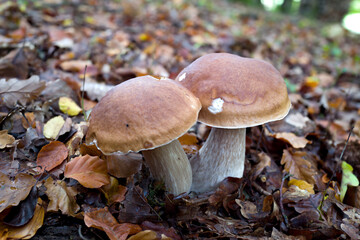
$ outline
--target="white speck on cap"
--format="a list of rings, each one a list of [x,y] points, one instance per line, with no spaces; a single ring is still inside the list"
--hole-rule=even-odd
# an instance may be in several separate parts
[[[224,102],[225,101],[220,98],[217,98],[212,101],[212,105],[208,107],[208,109],[212,114],[216,114],[222,112],[222,109]]]
[[[186,73],[183,73],[179,78],[179,80],[180,82],[184,80],[186,76]]]

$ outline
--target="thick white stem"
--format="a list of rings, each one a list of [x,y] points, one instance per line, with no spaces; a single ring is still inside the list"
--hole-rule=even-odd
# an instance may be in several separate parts
[[[192,180],[192,173],[190,164],[188,159],[179,141],[176,139],[168,144],[151,150],[142,151],[144,157],[146,162],[149,167],[152,174],[154,178],[158,180],[162,180],[165,184],[166,190],[175,195],[177,195],[185,192],[189,192],[191,186]]]
[[[204,192],[216,189],[220,182],[227,177],[235,177],[240,178],[243,176],[245,155],[246,139],[246,128],[234,129],[230,129],[212,128],[208,138],[198,154],[191,159],[191,163],[193,175],[193,182],[191,190],[197,192]]]

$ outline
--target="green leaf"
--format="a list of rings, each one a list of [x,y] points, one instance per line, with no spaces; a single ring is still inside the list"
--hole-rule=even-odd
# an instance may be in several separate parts
[[[353,173],[353,167],[349,164],[344,161],[342,161],[342,168],[343,172],[341,185],[340,196],[341,202],[344,199],[348,186],[359,186],[359,181],[355,175]]]

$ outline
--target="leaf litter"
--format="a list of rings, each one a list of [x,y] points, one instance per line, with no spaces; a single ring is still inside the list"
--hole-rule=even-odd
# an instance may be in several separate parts
[[[342,30],[339,36],[327,35],[321,24],[295,20],[257,12],[240,5],[223,1],[200,4],[180,0],[167,3],[123,0],[103,2],[100,8],[96,0],[80,4],[76,10],[71,3],[46,1],[37,4],[6,1],[0,4],[0,139],[0,233],[1,239],[12,238],[23,239],[60,236],[68,238],[69,231],[73,238],[148,239],[358,239],[360,235],[360,201],[359,130],[360,114],[359,57],[359,39]],[[115,85],[134,77],[150,74],[154,76],[175,78],[180,71],[198,57],[210,52],[228,52],[247,57],[255,57],[271,62],[282,74],[288,86],[293,107],[289,115],[284,120],[248,129],[245,175],[242,179],[226,178],[215,191],[198,195],[194,193],[177,196],[167,194],[161,182],[154,181],[143,161],[140,153],[104,155],[96,148],[83,144],[88,126],[82,114],[81,97],[84,89],[84,105],[86,110],[92,107]],[[201,148],[209,132],[209,128],[202,124],[198,124],[180,139],[189,158]],[[77,228],[64,224],[69,217]],[[63,232],[54,230],[64,225]],[[348,131],[354,126],[353,134]],[[82,80],[85,73],[85,86]]]

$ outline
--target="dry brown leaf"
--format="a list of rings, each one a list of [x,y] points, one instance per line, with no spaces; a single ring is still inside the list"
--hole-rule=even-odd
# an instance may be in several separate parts
[[[0,172],[0,212],[1,212],[10,206],[18,206],[19,202],[23,200],[27,197],[30,192],[36,181],[32,176],[24,173],[20,173],[16,175],[14,180],[10,180],[7,175]]]
[[[27,80],[19,80],[14,78],[6,81],[5,79],[0,79],[0,103],[4,103],[8,107],[14,107],[18,103],[25,106],[28,101],[37,98],[40,94],[45,88],[45,82],[40,80],[39,76],[33,76]]]
[[[60,165],[67,157],[68,155],[68,150],[65,145],[65,144],[59,141],[53,141],[46,145],[42,147],[42,148],[38,154],[37,159],[37,165],[41,168],[41,172],[46,171],[44,170],[49,171]]]
[[[11,135],[9,135],[7,130],[1,130],[0,133],[0,149],[3,149],[7,147],[11,147],[15,141],[15,138]]]
[[[129,234],[135,234],[141,231],[140,226],[133,224],[127,223],[119,224],[111,213],[109,212],[107,207],[99,209],[97,209],[90,212],[85,212],[84,217],[84,221],[87,227],[95,227],[100,229],[106,232],[107,236],[112,240],[125,240]]]
[[[19,227],[13,227],[0,223],[0,239],[29,239],[33,237],[36,233],[37,231],[43,224],[45,214],[45,210],[42,206],[42,200],[38,197],[38,202],[35,209],[34,214],[32,218],[28,223],[23,226]]]
[[[251,217],[251,215],[255,215],[258,211],[257,212],[257,208],[255,204],[249,201],[242,201],[238,199],[235,199],[235,202],[240,206],[240,210],[242,215],[243,216],[248,219],[252,218]]]
[[[119,185],[118,181],[116,178],[112,177],[110,177],[110,184],[106,185],[101,188],[103,191],[108,201],[109,205],[110,205],[115,202],[120,202],[124,200],[125,200],[125,195],[127,191],[127,189],[125,186]]]
[[[85,155],[85,156],[76,157],[66,164],[65,171],[65,177],[70,178],[76,179],[79,183],[85,187],[90,188],[98,188],[102,186],[110,183],[110,179],[107,173],[107,166],[105,161],[96,156]]]
[[[297,148],[304,148],[308,143],[312,143],[304,137],[299,137],[294,134],[295,133],[287,132],[280,132],[282,133],[277,133],[270,135],[278,139],[284,141],[290,144],[292,147]]]
[[[86,66],[88,67],[92,65],[92,62],[88,60],[68,60],[70,61],[65,61],[60,64],[60,67],[65,71],[70,71],[79,72],[85,69],[85,65]]]
[[[50,201],[48,207],[47,206],[47,211],[57,211],[59,210],[64,214],[71,216],[75,216],[76,214],[75,213],[80,210],[80,208],[76,202],[75,197],[77,193],[78,192],[74,189],[65,185],[67,184],[63,181],[58,180],[56,181],[50,177],[45,181],[44,186],[46,187],[46,191],[45,192],[48,197]]]
[[[142,231],[134,235],[127,239],[130,240],[156,240],[158,239],[157,234],[157,233],[151,230],[146,230]]]
[[[76,124],[73,126],[76,131],[76,133],[72,136],[70,140],[67,141],[66,145],[69,150],[69,155],[74,155],[79,149],[79,145],[80,145],[82,140],[86,133],[88,128],[88,122],[81,122],[77,124]],[[84,155],[86,154],[81,154]],[[80,151],[81,153],[81,150]]]
[[[266,166],[270,167],[271,163],[271,159],[268,155],[263,152],[260,152],[258,155],[259,161],[254,168],[253,173],[251,177],[254,181],[257,178],[264,169]]]
[[[315,184],[315,181],[314,176],[316,173],[316,171],[312,166],[311,162],[310,162],[304,158],[307,156],[307,153],[298,151],[299,152],[292,152],[290,149],[289,151],[285,149],[283,152],[283,155],[281,160],[281,164],[285,164],[284,169],[284,170],[294,176],[292,177],[296,179],[304,180],[309,183],[314,184]]]
[[[25,115],[26,119],[24,118],[22,118],[22,124],[25,129],[29,128],[30,127],[35,128],[36,127],[35,114],[32,112],[26,112]],[[26,120],[27,118],[27,122]],[[30,123],[30,126],[29,125]]]

